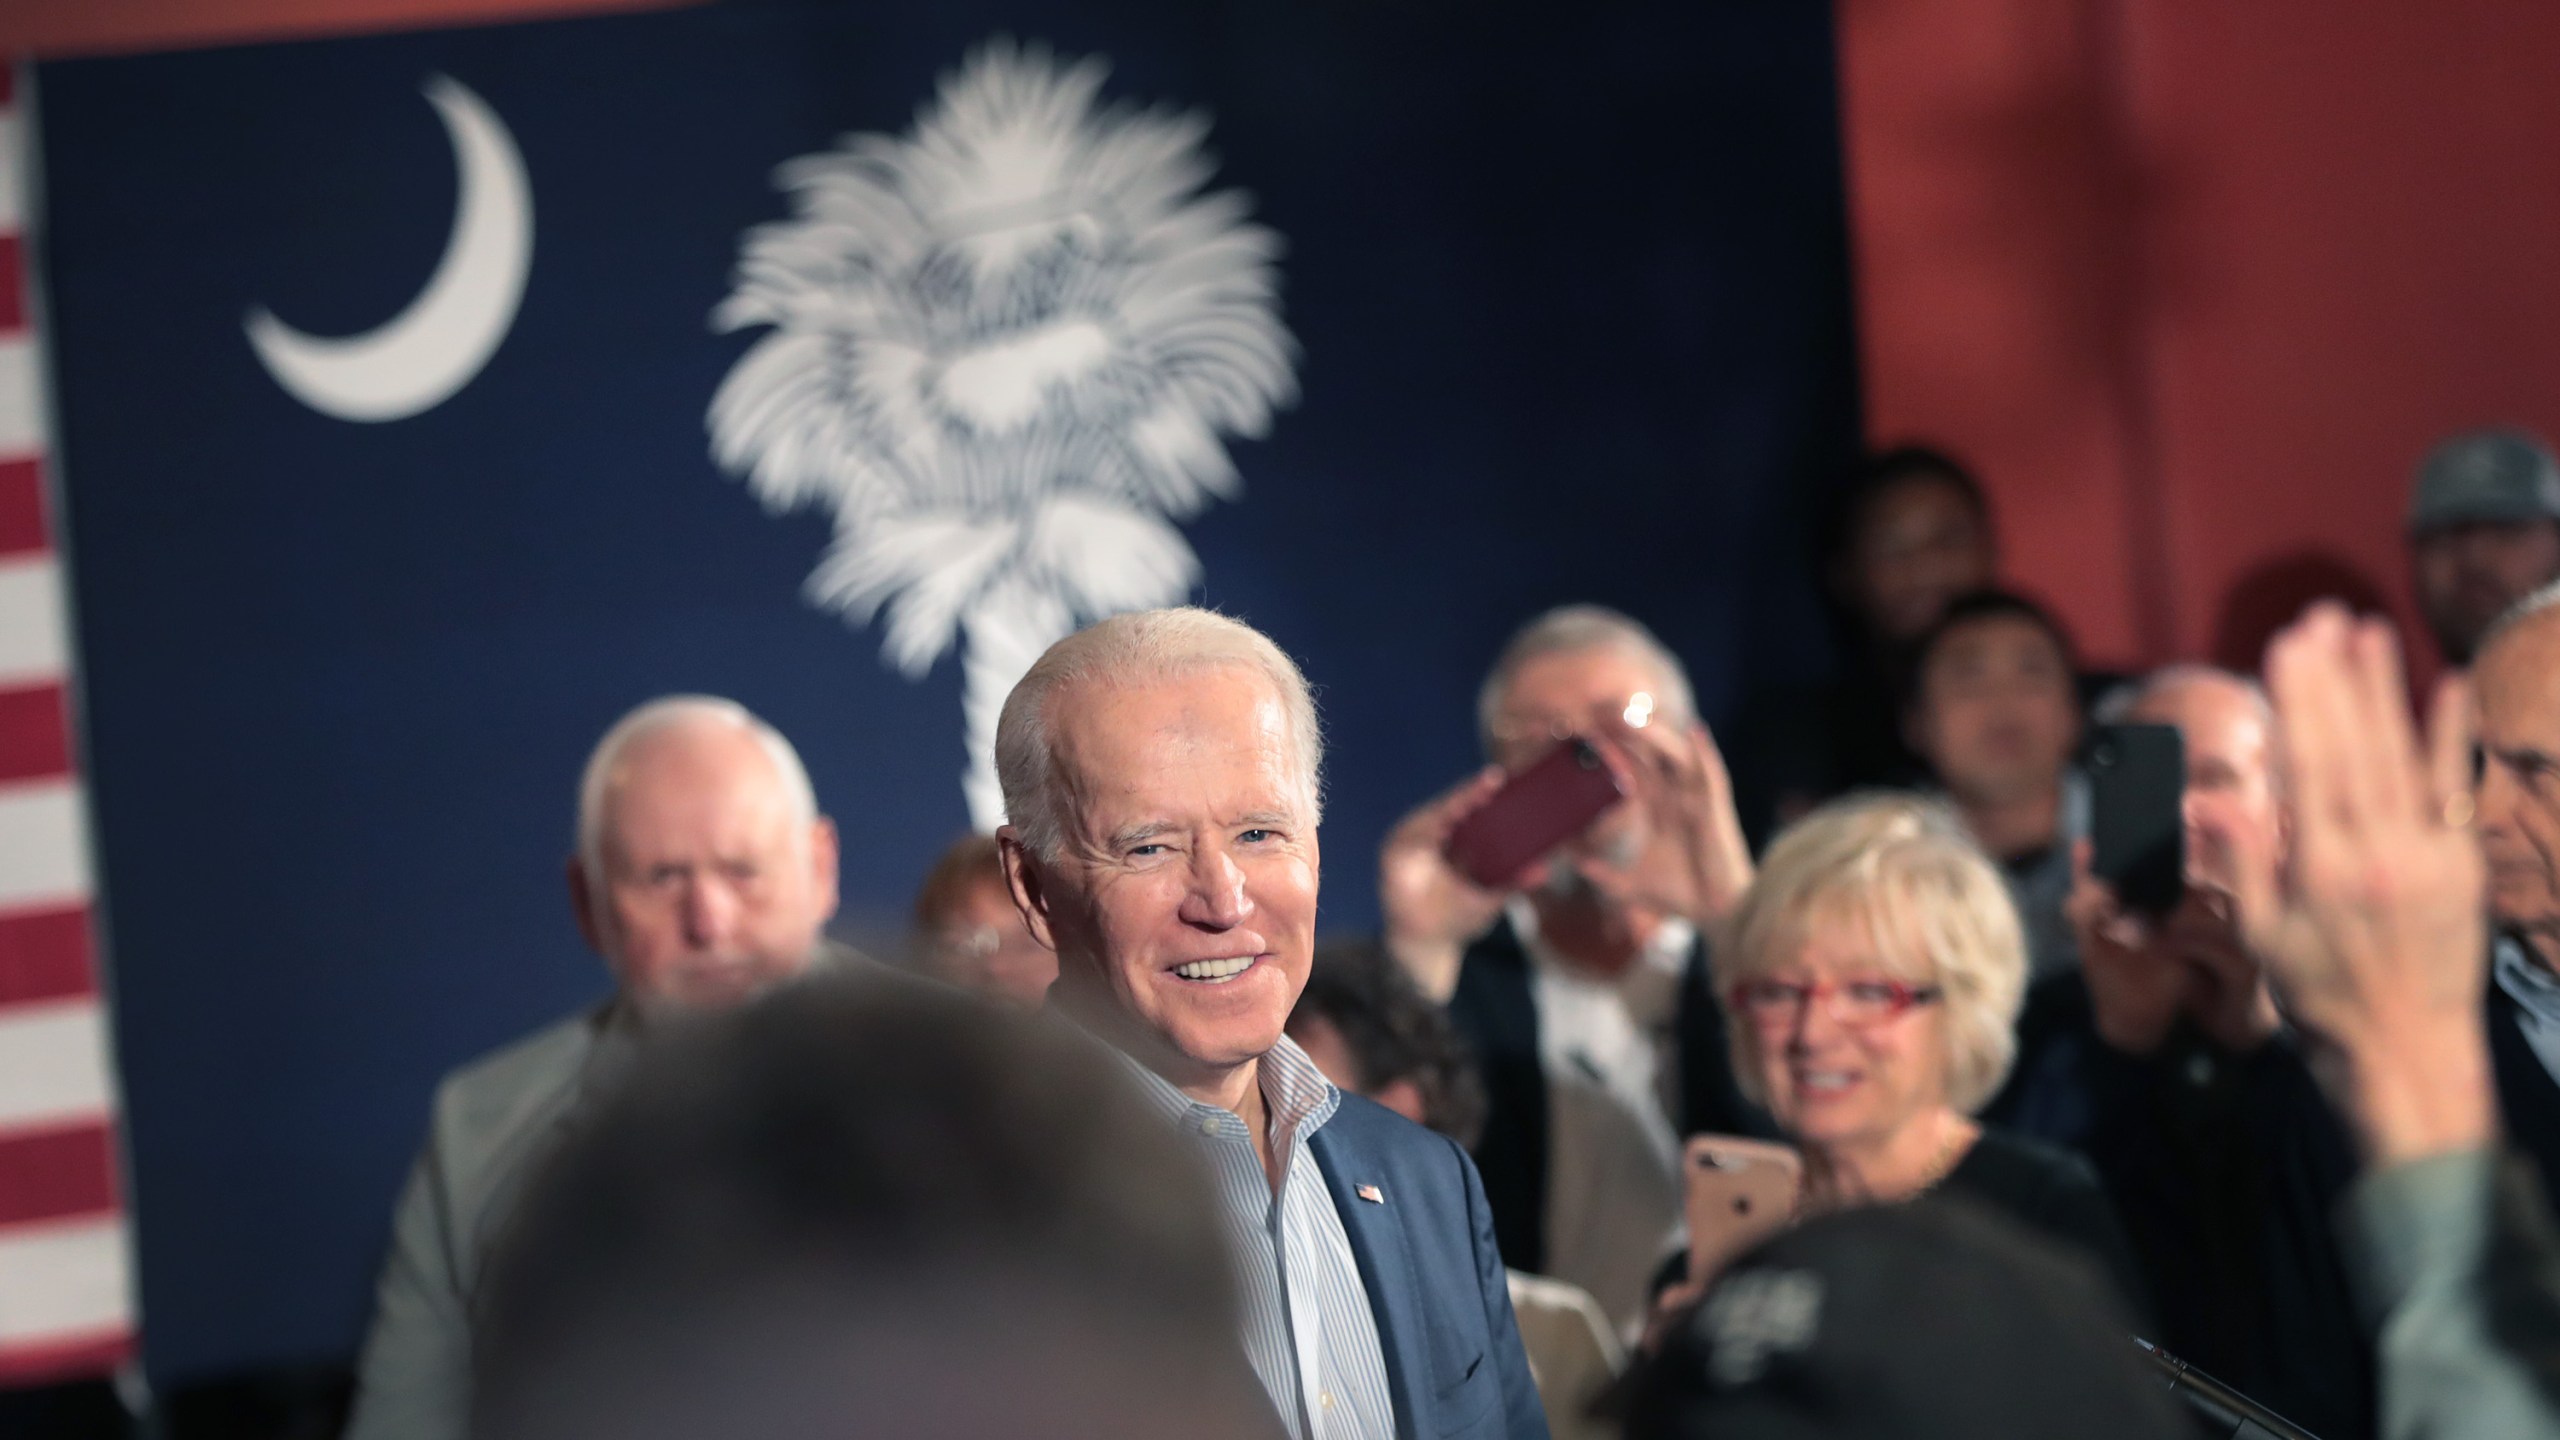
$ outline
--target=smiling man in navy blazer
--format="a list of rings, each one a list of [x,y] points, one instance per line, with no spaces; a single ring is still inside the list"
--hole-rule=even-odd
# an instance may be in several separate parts
[[[1010,822],[1000,834],[1011,890],[1035,934],[1060,957],[1051,1005],[1114,1047],[1160,1111],[1194,1139],[1217,1181],[1243,1298],[1243,1348],[1294,1440],[1395,1436],[1520,1440],[1548,1433],[1517,1333],[1484,1193],[1472,1163],[1456,1144],[1330,1085],[1282,1030],[1310,969],[1317,899],[1320,742],[1312,703],[1298,667],[1260,632],[1204,610],[1176,609],[1116,616],[1058,642],[1030,670],[1005,703],[995,756]]]

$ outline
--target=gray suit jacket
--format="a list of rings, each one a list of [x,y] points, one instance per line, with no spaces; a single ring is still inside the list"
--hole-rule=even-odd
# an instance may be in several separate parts
[[[396,1207],[390,1251],[378,1285],[375,1317],[359,1361],[358,1386],[346,1440],[463,1440],[469,1430],[471,1312],[488,1248],[524,1183],[584,1104],[622,1071],[638,1037],[616,1007],[608,1005],[553,1025],[454,1071],[435,1095],[428,1134]]]

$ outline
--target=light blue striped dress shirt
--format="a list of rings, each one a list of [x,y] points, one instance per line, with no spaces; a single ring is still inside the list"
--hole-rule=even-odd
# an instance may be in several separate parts
[[[1239,1282],[1245,1351],[1294,1440],[1382,1440],[1395,1434],[1392,1402],[1376,1325],[1343,1222],[1307,1142],[1338,1108],[1341,1096],[1295,1043],[1285,1038],[1259,1062],[1259,1086],[1270,1120],[1274,1152],[1285,1157],[1282,1185],[1275,1195],[1245,1124],[1234,1112],[1193,1100],[1152,1072],[1122,1056],[1152,1102],[1199,1145],[1217,1185]]]

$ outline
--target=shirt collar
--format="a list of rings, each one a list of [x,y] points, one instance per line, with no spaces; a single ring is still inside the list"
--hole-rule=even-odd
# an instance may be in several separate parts
[[[1272,1049],[1261,1055],[1256,1081],[1271,1121],[1273,1143],[1284,1147],[1313,1134],[1339,1109],[1341,1094],[1299,1046],[1284,1035]],[[1246,1139],[1242,1119],[1229,1110],[1193,1099],[1161,1076],[1117,1048],[1105,1046],[1154,1109],[1172,1123]]]

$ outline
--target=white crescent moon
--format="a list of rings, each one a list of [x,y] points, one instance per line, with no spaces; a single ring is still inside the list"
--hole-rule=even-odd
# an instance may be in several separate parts
[[[279,385],[317,411],[345,420],[377,423],[414,416],[449,398],[479,372],[506,334],[518,310],[529,268],[532,240],[532,202],[522,160],[507,129],[476,93],[448,77],[434,74],[421,89],[440,114],[457,159],[458,201],[449,243],[433,277],[408,308],[371,332],[339,338],[315,337],[288,326],[262,305],[251,308],[244,329],[259,357]]]

